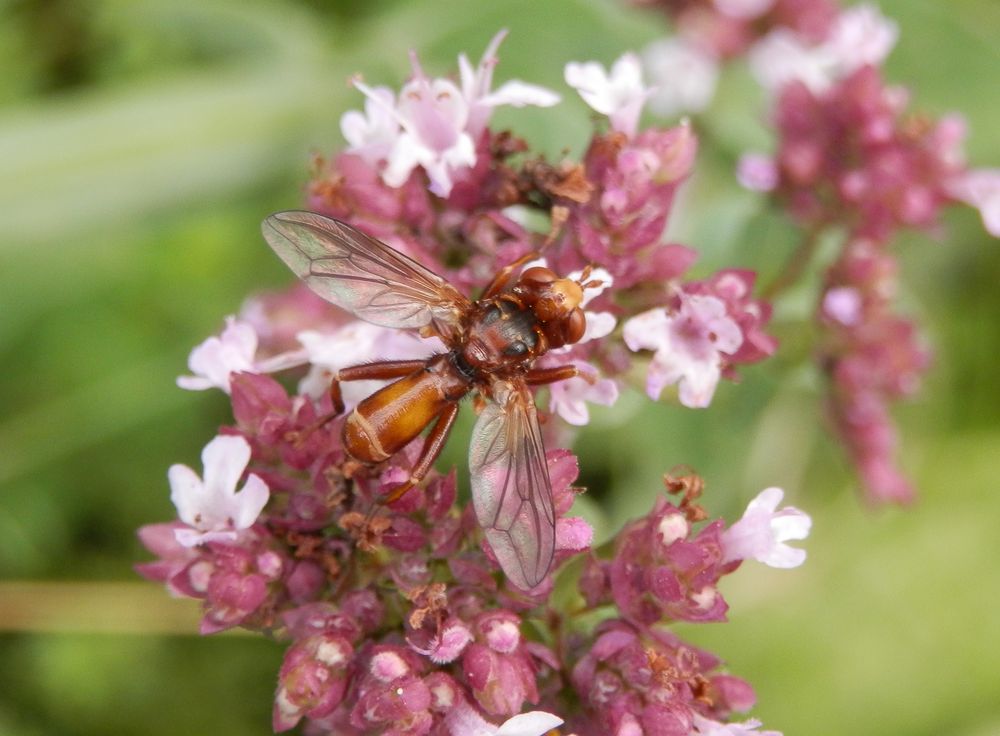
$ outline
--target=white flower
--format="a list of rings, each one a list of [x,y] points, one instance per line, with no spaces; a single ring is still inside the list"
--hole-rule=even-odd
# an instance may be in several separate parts
[[[738,324],[728,316],[725,304],[718,298],[711,296],[681,294],[681,308],[673,315],[661,307],[640,314],[625,322],[623,336],[626,345],[633,351],[648,349],[656,351],[647,371],[647,394],[656,401],[666,385],[677,383],[679,387],[679,399],[683,405],[693,408],[703,408],[709,406],[721,374],[723,354],[735,354],[744,340]]]
[[[702,717],[695,712],[692,736],[783,736],[779,731],[757,731],[761,724],[760,720],[752,719],[739,723],[721,723]]]
[[[778,28],[756,43],[747,55],[751,71],[758,83],[767,91],[776,92],[789,82],[799,80],[815,93],[828,88],[832,80],[832,72],[836,61],[830,49],[822,45],[812,46],[788,28]]]
[[[194,348],[189,356],[188,366],[194,375],[177,377],[177,386],[190,390],[204,390],[215,386],[229,394],[229,379],[231,372],[254,371],[254,360],[258,343],[258,338],[254,328],[249,324],[230,316],[226,318],[226,326],[220,336],[212,336]]]
[[[643,52],[644,69],[654,87],[649,98],[649,107],[656,114],[669,117],[688,112],[699,112],[705,109],[713,99],[719,74],[719,65],[715,58],[700,47],[681,37],[672,37],[653,42]]]
[[[862,4],[843,11],[838,17],[828,38],[819,44],[811,44],[787,28],[776,29],[759,41],[750,51],[749,60],[751,70],[759,83],[773,93],[792,80],[799,80],[814,92],[820,92],[865,65],[879,65],[890,53],[898,37],[898,26],[884,16],[872,5]]]
[[[300,365],[305,362],[305,354],[300,351],[283,353],[261,361],[256,360],[258,337],[254,327],[248,322],[229,316],[226,320],[226,327],[219,337],[211,336],[193,349],[189,356],[188,365],[194,376],[178,376],[176,382],[179,387],[190,390],[203,390],[215,387],[229,394],[231,373],[241,372],[268,373]]]
[[[785,541],[804,539],[808,536],[811,528],[811,519],[808,514],[794,507],[777,508],[785,493],[779,488],[772,487],[764,490],[750,502],[742,518],[722,533],[722,542],[725,562],[752,558],[775,568],[792,568],[801,565],[806,557],[806,550],[786,546]]]
[[[465,129],[469,111],[467,102],[456,85],[447,79],[428,79],[413,58],[414,78],[401,89],[396,111],[397,117],[403,131],[396,139],[383,174],[384,181],[391,187],[400,187],[418,165],[423,167],[430,181],[430,191],[445,198],[451,191],[456,172],[474,164],[476,160],[474,141]]]
[[[542,736],[563,723],[562,719],[552,714],[540,711],[534,711],[514,716],[498,726],[488,722],[472,707],[463,701],[456,704],[445,718],[445,724],[452,736]]]
[[[564,77],[567,84],[575,88],[587,104],[596,111],[609,116],[612,128],[630,137],[635,135],[641,110],[652,91],[643,84],[641,66],[638,55],[630,52],[616,59],[609,74],[600,63],[592,61],[583,63],[571,62],[565,66]]]
[[[743,19],[751,19],[759,17],[770,10],[774,4],[776,0],[714,0],[715,7],[723,14],[734,18]]]
[[[885,60],[894,47],[898,39],[898,25],[883,15],[875,5],[861,4],[846,9],[839,15],[825,44],[836,61],[836,77],[841,78],[866,65],[878,66]]]
[[[507,104],[517,107],[521,107],[529,105],[547,107],[557,104],[561,99],[558,94],[546,88],[518,80],[511,80],[502,84],[496,91],[491,91],[493,70],[497,63],[496,51],[508,33],[505,28],[496,34],[486,48],[478,66],[474,70],[467,56],[463,53],[458,56],[462,93],[469,108],[469,117],[466,130],[476,139],[485,128],[494,107]]]
[[[1000,169],[981,169],[970,171],[962,175],[951,183],[948,188],[952,195],[979,210],[986,230],[995,237],[1000,237]]]
[[[387,87],[371,88],[365,103],[365,113],[351,109],[343,115],[340,122],[342,134],[349,145],[348,150],[357,153],[370,164],[386,159],[393,148],[400,131],[400,126],[395,114],[395,100],[393,92]]]
[[[213,541],[235,541],[239,532],[253,525],[269,498],[269,489],[260,477],[250,473],[242,490],[237,492],[235,487],[250,461],[251,449],[245,438],[235,436],[218,436],[206,445],[202,453],[204,481],[189,467],[179,464],[172,465],[168,472],[172,501],[177,509],[179,518],[191,528],[175,531],[177,542],[186,547]]]

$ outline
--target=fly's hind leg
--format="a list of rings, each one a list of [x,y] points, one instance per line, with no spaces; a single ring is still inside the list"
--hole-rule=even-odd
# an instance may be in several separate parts
[[[381,361],[348,367],[335,372],[329,390],[334,409],[334,416],[341,414],[345,408],[339,383],[360,380],[386,380],[402,378],[426,366],[426,360],[398,360],[396,361]]]
[[[440,454],[454,425],[459,409],[459,403],[452,403],[439,416],[434,426],[426,438],[420,455],[413,467],[407,480],[393,489],[380,501],[380,505],[388,505],[399,499],[424,477],[430,469]]]

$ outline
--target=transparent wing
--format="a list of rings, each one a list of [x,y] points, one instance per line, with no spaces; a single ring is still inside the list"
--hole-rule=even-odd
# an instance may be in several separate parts
[[[555,519],[549,475],[535,406],[531,395],[523,381],[510,382],[496,381],[492,388],[493,398],[480,415],[474,428],[470,448],[470,466],[473,503],[478,519],[497,558],[510,581],[526,591],[539,584],[548,572],[552,562],[555,544]]]
[[[461,316],[470,305],[469,300],[442,278],[389,246],[342,222],[313,213],[301,211],[287,211],[273,214],[265,219],[262,225],[263,235],[276,254],[319,296],[369,322],[386,327],[417,329],[431,324],[443,338],[456,334],[460,326]]]

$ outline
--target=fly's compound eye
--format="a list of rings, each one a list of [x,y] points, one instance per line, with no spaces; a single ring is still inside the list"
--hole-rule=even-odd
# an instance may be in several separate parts
[[[557,275],[551,270],[544,267],[536,266],[527,269],[521,274],[520,278],[521,282],[537,286],[542,286],[550,284],[557,279]]]
[[[503,351],[503,355],[511,357],[519,357],[525,355],[528,351],[528,347],[523,341],[515,341],[507,346]]]

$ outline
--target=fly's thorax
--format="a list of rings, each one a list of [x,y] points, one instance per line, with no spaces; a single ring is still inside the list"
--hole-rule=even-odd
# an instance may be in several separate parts
[[[538,329],[538,322],[532,310],[523,306],[516,300],[506,297],[501,297],[478,305],[466,335],[466,340],[459,350],[461,360],[476,371],[487,372],[513,367],[537,356],[546,349]]]

